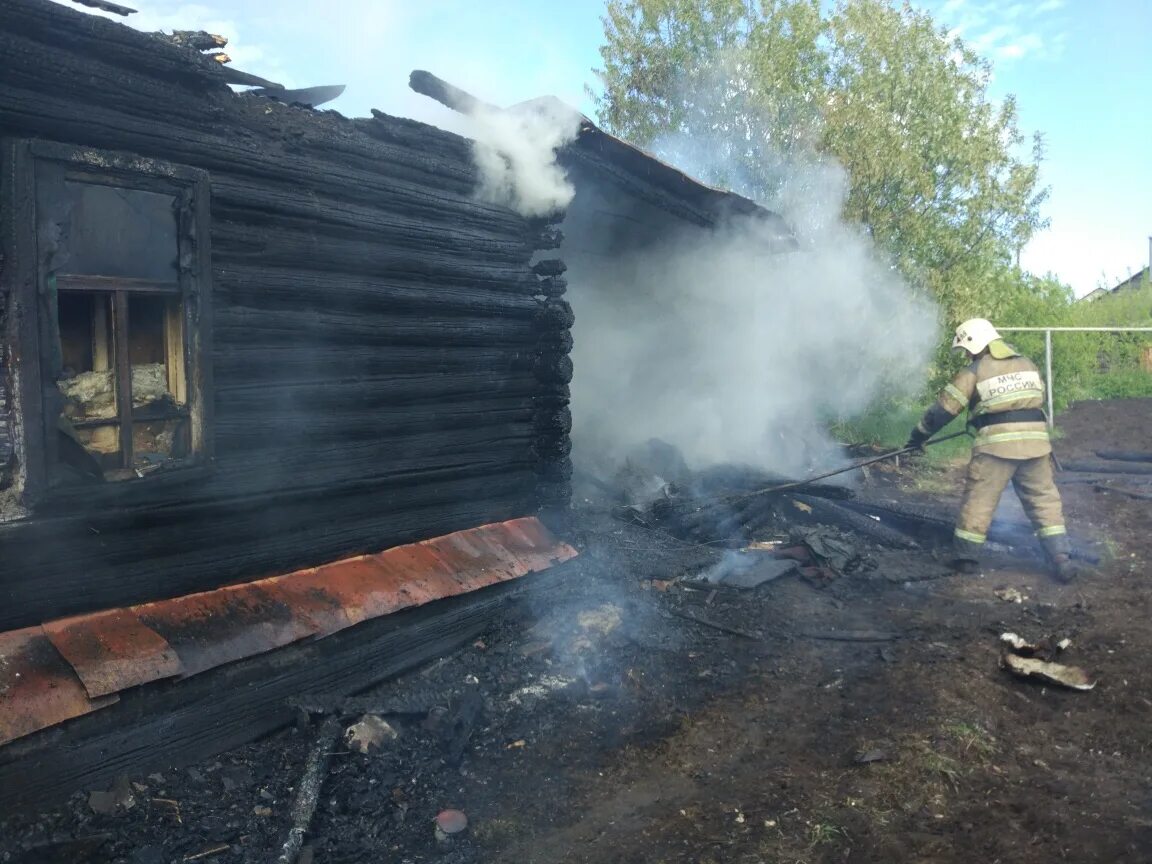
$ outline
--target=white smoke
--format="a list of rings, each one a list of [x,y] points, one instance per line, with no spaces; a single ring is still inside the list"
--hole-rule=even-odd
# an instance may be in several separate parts
[[[917,392],[936,339],[936,312],[930,304],[915,297],[861,228],[840,219],[848,186],[844,170],[832,162],[815,160],[787,171],[774,207],[793,227],[801,248],[784,254],[770,252],[769,227],[749,218],[716,232],[687,230],[630,253],[607,258],[568,255],[572,302],[576,312],[573,385],[574,455],[582,467],[601,472],[639,443],[656,436],[678,446],[690,463],[747,462],[793,475],[836,461],[838,450],[825,431],[828,419],[845,419],[892,398]],[[610,200],[595,203],[600,213],[612,210]]]
[[[481,107],[470,115],[474,124],[474,159],[481,175],[479,197],[486,202],[508,207],[527,217],[544,216],[565,209],[573,198],[575,190],[556,161],[557,151],[576,137],[582,119],[580,114],[556,99],[542,98],[504,111]]]

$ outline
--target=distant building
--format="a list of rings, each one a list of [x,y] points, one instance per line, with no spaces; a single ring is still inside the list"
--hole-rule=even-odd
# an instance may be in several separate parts
[[[1096,289],[1080,298],[1080,302],[1087,302],[1096,300],[1104,296],[1114,295],[1119,292],[1135,291],[1152,281],[1152,236],[1149,236],[1149,264],[1110,289],[1101,287]]]

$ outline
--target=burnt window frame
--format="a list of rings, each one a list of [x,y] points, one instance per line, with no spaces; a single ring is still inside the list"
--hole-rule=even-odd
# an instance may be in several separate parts
[[[213,458],[211,354],[212,342],[212,289],[210,224],[211,193],[208,171],[130,154],[33,139],[4,139],[0,141],[2,212],[8,224],[3,242],[7,263],[2,274],[8,305],[10,357],[19,373],[17,391],[21,445],[18,459],[23,463],[25,503],[80,500],[98,505],[109,500],[134,498],[158,487],[208,476]],[[37,207],[37,165],[45,162],[61,164],[70,178],[95,184],[171,195],[177,199],[177,254],[175,287],[157,285],[165,296],[179,298],[183,328],[182,348],[189,429],[189,454],[154,472],[127,479],[77,485],[53,484],[51,475],[56,456],[56,422],[45,373],[50,367],[50,353],[59,350],[60,335],[55,298],[56,286],[50,287],[40,243]],[[141,279],[120,279],[120,292],[104,277],[67,277],[74,290],[86,290],[82,283],[119,294],[121,311],[125,316],[129,296],[143,287]],[[122,406],[125,390],[131,395],[131,366],[125,382],[123,366],[114,368],[121,441],[125,435]],[[127,355],[127,348],[120,350],[121,364]]]

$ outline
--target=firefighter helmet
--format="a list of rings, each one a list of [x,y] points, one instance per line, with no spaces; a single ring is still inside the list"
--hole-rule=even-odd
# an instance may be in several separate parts
[[[974,356],[979,354],[992,342],[1002,338],[994,326],[987,319],[977,318],[967,320],[957,327],[952,345],[953,349],[962,348]]]

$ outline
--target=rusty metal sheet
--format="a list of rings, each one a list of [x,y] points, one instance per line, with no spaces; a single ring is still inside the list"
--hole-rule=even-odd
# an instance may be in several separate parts
[[[576,556],[576,550],[557,539],[534,517],[485,526],[236,586],[53,622],[40,627],[0,634],[0,744],[114,702],[118,691],[167,677],[191,675],[311,637],[325,636],[370,619],[523,576]]]
[[[155,631],[171,645],[182,663],[185,676],[195,675],[205,670],[280,647],[315,634],[316,625],[304,615],[298,613],[286,599],[268,585],[272,580],[226,587],[210,591],[132,607],[141,622]]]
[[[51,622],[43,625],[44,632],[81,680],[90,698],[98,697],[164,678],[181,674],[183,667],[172,647],[157,633],[144,625],[130,609],[115,609]]]
[[[116,701],[116,696],[90,700],[79,678],[53,645],[40,626],[0,634],[0,745],[39,730],[85,714]]]
[[[299,571],[274,579],[288,602],[298,604],[302,612],[315,622],[318,634],[327,635],[349,626],[390,613],[401,607],[397,599],[399,580],[385,570],[374,556],[360,556],[304,571]]]

